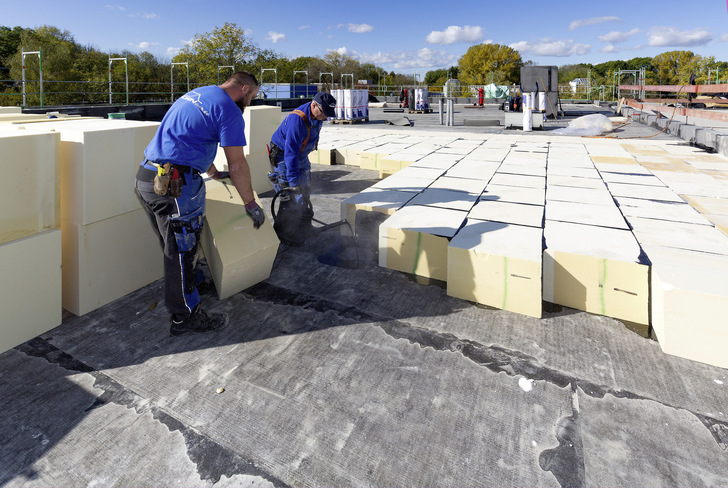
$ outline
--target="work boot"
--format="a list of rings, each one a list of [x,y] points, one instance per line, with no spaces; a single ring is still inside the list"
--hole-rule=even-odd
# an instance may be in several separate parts
[[[180,335],[192,333],[207,333],[221,330],[227,326],[229,322],[229,316],[225,313],[214,313],[208,314],[198,306],[190,317],[182,321],[171,320],[171,324],[170,331],[171,335]]]

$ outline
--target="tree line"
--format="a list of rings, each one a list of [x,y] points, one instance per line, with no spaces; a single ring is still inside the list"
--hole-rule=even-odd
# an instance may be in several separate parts
[[[365,79],[388,93],[414,83],[413,76],[389,71],[370,63],[362,63],[352,57],[333,51],[321,57],[298,57],[292,59],[278,52],[261,48],[234,23],[226,23],[210,32],[196,35],[191,42],[170,60],[157,58],[149,52],[135,53],[128,51],[105,53],[94,46],[78,44],[70,32],[51,26],[31,28],[0,26],[0,105],[19,105],[22,74],[22,51],[42,51],[43,79],[47,105],[60,105],[109,102],[109,71],[114,103],[121,103],[128,72],[130,103],[168,101],[187,91],[189,70],[189,88],[220,83],[234,70],[247,70],[261,78],[262,83],[321,83],[349,86],[349,74],[354,85]],[[636,58],[626,61],[611,61],[594,65],[588,64],[567,65],[559,67],[559,82],[564,85],[575,78],[590,78],[591,86],[612,85],[617,71],[646,68],[646,84],[686,84],[693,73],[697,83],[706,83],[718,73],[728,79],[728,63],[695,54],[689,51],[671,51],[649,58]],[[444,85],[448,79],[455,78],[465,85],[482,85],[492,83],[503,85],[518,84],[521,66],[534,64],[523,60],[518,52],[508,46],[496,44],[479,44],[469,47],[456,66],[427,72],[422,83],[434,88]],[[27,105],[39,105],[40,56],[26,55]],[[110,62],[109,58],[124,58],[125,62]],[[631,80],[617,80],[627,85]]]

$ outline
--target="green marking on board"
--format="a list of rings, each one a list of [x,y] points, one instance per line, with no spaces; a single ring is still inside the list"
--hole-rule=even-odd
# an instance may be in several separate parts
[[[418,266],[419,259],[421,250],[421,243],[422,233],[418,231],[417,243],[415,255],[414,264],[412,273],[416,275],[416,270]]]
[[[607,263],[606,259],[602,259],[602,274],[599,286],[600,286],[600,291],[601,313],[602,315],[606,315],[606,308],[604,292],[605,288],[606,281],[607,267]]]
[[[503,261],[504,265],[503,274],[503,301],[501,309],[505,310],[506,308],[508,289],[508,258],[504,256]]]

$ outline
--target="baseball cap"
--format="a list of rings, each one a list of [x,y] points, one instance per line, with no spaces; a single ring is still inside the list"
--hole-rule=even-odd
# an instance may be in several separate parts
[[[314,100],[321,108],[324,114],[328,117],[334,117],[335,115],[336,100],[331,94],[323,92],[319,92],[315,95]]]

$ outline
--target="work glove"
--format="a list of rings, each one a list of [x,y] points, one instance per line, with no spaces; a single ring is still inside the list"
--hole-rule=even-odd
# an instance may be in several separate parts
[[[214,174],[215,175],[210,178],[214,180],[219,180],[223,179],[228,178],[230,177],[230,173],[226,171],[219,171]]]
[[[252,218],[255,228],[258,229],[262,225],[265,220],[265,215],[263,209],[259,206],[255,200],[245,204],[245,209],[248,215]]]

